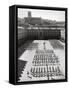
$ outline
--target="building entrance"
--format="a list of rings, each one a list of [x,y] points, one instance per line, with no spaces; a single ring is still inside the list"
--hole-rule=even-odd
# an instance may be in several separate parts
[[[43,32],[41,30],[38,35],[38,39],[41,40],[45,39],[43,37]]]

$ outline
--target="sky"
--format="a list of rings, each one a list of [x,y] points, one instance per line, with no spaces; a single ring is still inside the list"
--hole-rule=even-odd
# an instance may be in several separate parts
[[[60,11],[50,10],[46,10],[32,9],[28,9],[18,8],[18,16],[19,18],[23,18],[28,16],[28,11],[31,11],[32,17],[41,17],[42,19],[46,19],[60,21],[65,21],[65,11]]]

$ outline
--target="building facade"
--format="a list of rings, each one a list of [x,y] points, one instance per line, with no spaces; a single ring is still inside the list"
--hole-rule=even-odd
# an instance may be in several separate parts
[[[28,13],[28,17],[26,17],[20,20],[19,18],[18,21],[18,41],[20,42],[18,42],[20,46],[20,43],[25,41],[28,40],[40,40],[55,39],[61,39],[61,29],[63,33],[63,30],[65,30],[65,26],[64,22],[58,22],[49,20],[45,20],[40,17],[32,17],[30,10]]]

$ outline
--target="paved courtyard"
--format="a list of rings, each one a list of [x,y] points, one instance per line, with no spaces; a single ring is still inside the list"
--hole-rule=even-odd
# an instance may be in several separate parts
[[[23,69],[22,71],[21,69],[21,75],[20,73],[19,79],[18,81],[20,82],[25,81],[29,81],[44,80],[49,80],[64,79],[65,77],[65,44],[58,40],[35,40],[31,42],[30,42],[28,46],[26,47],[24,52],[22,53],[18,59],[18,61],[25,61],[27,62]]]

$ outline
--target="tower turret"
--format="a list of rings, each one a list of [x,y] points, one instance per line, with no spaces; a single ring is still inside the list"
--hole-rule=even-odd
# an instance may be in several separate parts
[[[28,11],[28,17],[31,18],[31,11]]]

